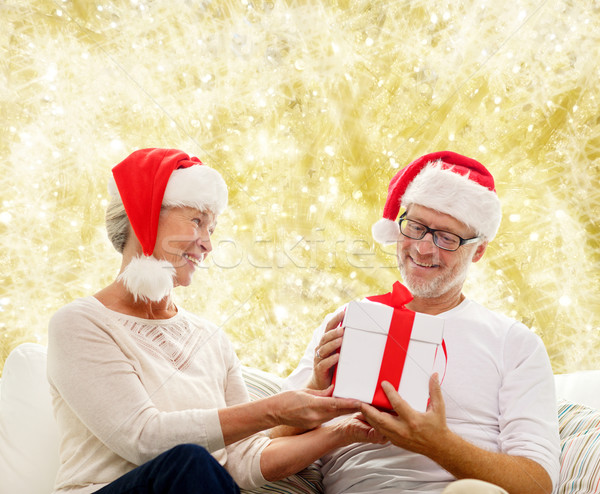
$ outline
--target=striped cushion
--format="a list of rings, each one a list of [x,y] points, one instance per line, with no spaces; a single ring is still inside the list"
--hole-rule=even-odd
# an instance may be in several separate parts
[[[558,403],[558,412],[561,443],[561,460],[560,477],[558,494],[584,494],[600,492],[600,411],[561,399]]]
[[[317,466],[313,464],[297,474],[291,476],[276,482],[270,482],[259,488],[250,490],[242,490],[242,494],[318,494],[323,493],[322,474]],[[272,374],[250,367],[243,367],[242,372],[251,400],[255,400],[273,395],[280,391],[283,379]]]
[[[243,366],[242,369],[242,374],[251,399],[253,401],[257,399],[268,397],[278,393],[281,389],[283,382],[283,378],[275,375],[255,368]]]

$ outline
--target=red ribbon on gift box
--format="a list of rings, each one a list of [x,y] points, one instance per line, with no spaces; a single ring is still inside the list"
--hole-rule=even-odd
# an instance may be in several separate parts
[[[393,408],[381,386],[382,381],[388,381],[398,390],[405,362],[415,316],[415,312],[410,310],[404,306],[414,298],[409,290],[399,282],[395,282],[392,291],[382,295],[366,297],[368,300],[390,306],[394,309],[383,355],[379,374],[373,398],[371,403],[375,406],[388,409]]]
[[[389,381],[397,391],[399,388],[416,313],[404,306],[414,298],[409,290],[398,281],[393,284],[392,291],[381,295],[366,297],[367,300],[383,304],[394,308],[385,346],[377,382],[371,403],[375,406],[385,409],[392,410],[393,408],[381,386],[382,381]],[[447,352],[445,342],[443,339],[441,344],[447,364]],[[333,374],[332,385],[336,383],[337,367]],[[440,383],[444,381],[445,371]]]

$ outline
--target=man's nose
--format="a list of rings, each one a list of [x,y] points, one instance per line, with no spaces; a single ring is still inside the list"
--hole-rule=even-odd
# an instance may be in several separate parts
[[[423,238],[417,241],[417,251],[421,254],[429,254],[435,251],[437,248],[433,240],[433,234],[429,231]]]

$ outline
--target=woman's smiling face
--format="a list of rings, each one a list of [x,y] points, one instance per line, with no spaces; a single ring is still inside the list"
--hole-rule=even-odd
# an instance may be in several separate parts
[[[158,259],[163,259],[168,261],[175,267],[174,286],[188,286],[192,280],[193,273],[212,249],[210,238],[216,227],[216,216],[209,210],[203,211],[190,207],[170,207],[162,210],[160,216],[156,242],[153,255]]]

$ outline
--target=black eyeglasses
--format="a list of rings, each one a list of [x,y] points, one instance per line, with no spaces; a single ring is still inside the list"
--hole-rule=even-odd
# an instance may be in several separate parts
[[[476,237],[465,239],[453,233],[441,230],[432,229],[418,222],[406,218],[406,211],[399,219],[399,225],[401,233],[406,237],[411,239],[418,240],[423,239],[427,233],[431,233],[435,245],[443,250],[452,251],[456,251],[460,246],[478,241],[481,237]]]

